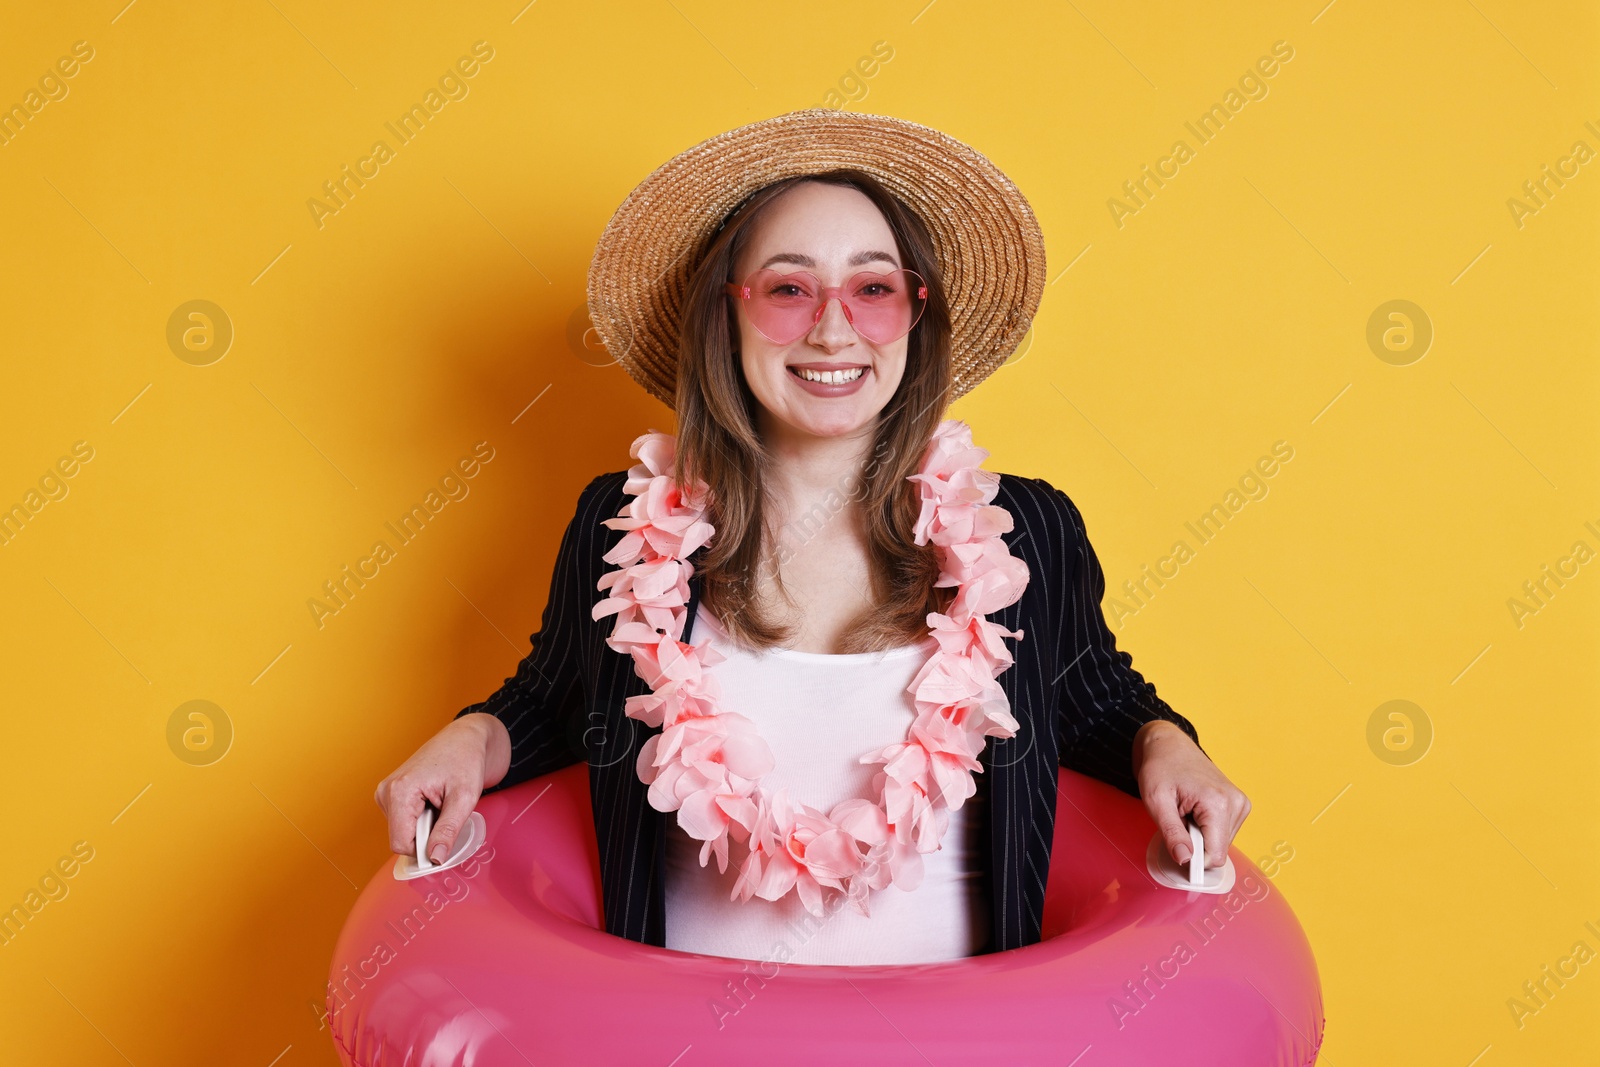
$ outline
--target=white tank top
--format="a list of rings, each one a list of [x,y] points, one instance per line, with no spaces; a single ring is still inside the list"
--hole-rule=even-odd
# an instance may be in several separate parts
[[[764,961],[857,965],[935,962],[971,956],[988,940],[990,918],[981,871],[979,828],[984,824],[980,793],[953,812],[940,850],[924,855],[924,876],[918,888],[908,891],[889,885],[868,895],[869,917],[860,915],[839,890],[823,887],[823,918],[807,913],[794,889],[776,902],[753,896],[744,903],[730,899],[741,859],[740,848],[730,840],[728,869],[719,873],[715,855],[699,866],[701,844],[678,827],[676,813],[667,814],[665,909],[665,944],[669,949]],[[768,796],[787,786],[789,798],[826,811],[848,797],[875,800],[870,781],[882,765],[858,763],[860,756],[904,740],[916,709],[907,687],[937,644],[930,634],[917,644],[881,652],[839,655],[772,649],[757,653],[735,644],[710,612],[697,608],[691,643],[712,645],[728,659],[711,667],[722,687],[722,707],[749,717],[773,752],[775,766],[761,782]]]

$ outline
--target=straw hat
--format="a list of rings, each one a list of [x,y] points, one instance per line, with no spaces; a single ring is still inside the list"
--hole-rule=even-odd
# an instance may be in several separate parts
[[[601,342],[637,383],[670,407],[675,406],[677,331],[691,276],[726,215],[753,192],[783,178],[851,166],[872,174],[926,222],[941,267],[952,321],[952,401],[970,390],[1005,361],[1025,336],[1040,303],[1045,277],[1045,251],[1041,231],[1028,201],[1002,171],[973,148],[931,128],[895,117],[816,108],[795,111],[721,133],[673,157],[640,182],[618,208],[598,241],[588,275],[587,310]]]

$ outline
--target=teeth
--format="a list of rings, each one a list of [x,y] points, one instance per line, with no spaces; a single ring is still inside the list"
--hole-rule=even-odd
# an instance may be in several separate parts
[[[856,380],[864,372],[865,368],[859,367],[847,370],[835,371],[820,371],[804,368],[794,368],[795,372],[801,377],[807,380],[828,384],[841,384]]]

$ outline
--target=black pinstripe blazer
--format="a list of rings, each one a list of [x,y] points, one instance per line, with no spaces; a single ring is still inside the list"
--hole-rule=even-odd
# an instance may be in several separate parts
[[[995,502],[1011,513],[1015,528],[1003,536],[1011,553],[1026,561],[1031,577],[1021,598],[989,619],[1025,636],[1009,640],[1015,661],[998,679],[1022,728],[1013,739],[989,738],[976,780],[988,813],[985,890],[992,907],[991,938],[980,951],[1000,951],[1038,942],[1053,839],[1058,764],[1103,780],[1137,796],[1131,763],[1133,735],[1148,720],[1168,719],[1198,741],[1194,726],[1166,704],[1117,647],[1100,608],[1105,582],[1079,510],[1065,493],[1041,479],[1002,474]],[[531,637],[531,651],[491,697],[458,713],[491,712],[507,726],[511,741],[510,768],[497,790],[581,761],[588,761],[607,932],[637,941],[665,946],[665,846],[668,815],[652,808],[635,768],[636,753],[655,729],[623,715],[625,697],[649,692],[630,658],[604,644],[616,620],[591,618],[601,575],[613,566],[601,557],[624,535],[601,525],[630,499],[623,491],[627,470],[600,475],[585,488],[560,545],[540,630]],[[699,590],[699,573],[690,579],[691,599],[684,641],[689,642]]]

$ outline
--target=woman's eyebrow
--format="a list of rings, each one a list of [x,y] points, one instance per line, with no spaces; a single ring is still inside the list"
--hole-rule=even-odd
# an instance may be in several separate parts
[[[789,262],[810,269],[816,269],[816,263],[813,258],[802,253],[784,252],[773,255],[757,269],[765,269],[779,262]],[[857,266],[876,261],[884,261],[898,265],[898,259],[889,253],[875,250],[868,250],[854,253],[847,262],[848,266]]]

